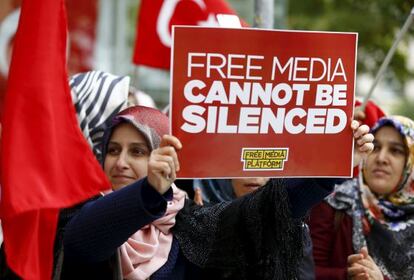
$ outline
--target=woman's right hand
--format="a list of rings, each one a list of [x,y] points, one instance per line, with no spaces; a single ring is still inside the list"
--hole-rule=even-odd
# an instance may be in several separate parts
[[[147,179],[149,183],[155,190],[161,194],[164,194],[170,187],[176,178],[176,174],[179,170],[179,163],[177,153],[176,151],[181,149],[182,145],[178,138],[171,135],[164,135],[161,140],[160,147],[152,151],[149,159],[148,166],[148,172]]]

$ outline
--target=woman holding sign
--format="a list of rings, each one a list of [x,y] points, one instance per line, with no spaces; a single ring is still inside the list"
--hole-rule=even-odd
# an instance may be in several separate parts
[[[366,159],[362,166],[359,177],[336,186],[333,194],[322,203],[313,209],[310,221],[311,230],[314,246],[314,253],[317,279],[384,279],[383,275],[393,279],[414,279],[414,191],[413,174],[414,152],[414,122],[408,118],[396,116],[382,118],[372,127],[372,132],[375,136],[374,150]]]
[[[301,258],[301,222],[307,210],[330,192],[332,184],[339,180],[327,179],[311,179],[273,180],[253,193],[231,202],[220,203],[210,207],[201,207],[186,199],[184,193],[173,185],[179,166],[178,154],[182,144],[176,137],[168,135],[168,118],[157,110],[138,106],[123,111],[115,117],[113,124],[105,133],[103,147],[103,167],[112,185],[112,191],[83,205],[64,228],[63,241],[64,260],[60,270],[62,279],[77,279],[81,277],[91,279],[295,279],[297,261]],[[366,153],[372,150],[372,135],[368,133],[368,128],[353,122],[359,152]]]

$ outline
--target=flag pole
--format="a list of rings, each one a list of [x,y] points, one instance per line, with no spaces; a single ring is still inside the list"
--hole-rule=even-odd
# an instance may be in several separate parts
[[[274,24],[274,20],[273,16],[274,12],[274,1],[272,0],[255,0],[254,6],[255,10],[254,22],[253,26],[259,28],[263,28],[272,29]]]
[[[398,45],[412,23],[414,18],[414,6],[400,31],[397,35],[395,40],[392,46],[388,52],[375,78],[375,79],[370,88],[367,95],[364,98],[363,102],[359,108],[362,111],[364,111],[368,101],[371,97],[375,88],[379,82],[388,66],[393,56]]]

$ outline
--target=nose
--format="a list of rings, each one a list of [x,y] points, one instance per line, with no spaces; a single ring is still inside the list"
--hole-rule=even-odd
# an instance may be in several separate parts
[[[379,152],[377,154],[377,159],[376,157],[377,162],[382,163],[386,163],[388,159],[388,154],[387,149],[383,148],[381,148]]]
[[[248,178],[246,179],[249,184],[256,184],[262,186],[264,186],[269,180],[269,178],[261,177],[256,177],[252,178]]]
[[[118,157],[116,161],[116,166],[117,168],[122,170],[123,169],[127,169],[129,168],[128,157],[126,152],[121,152]]]
[[[264,186],[269,180],[269,178],[259,177],[255,179],[254,182],[255,183],[259,185]]]

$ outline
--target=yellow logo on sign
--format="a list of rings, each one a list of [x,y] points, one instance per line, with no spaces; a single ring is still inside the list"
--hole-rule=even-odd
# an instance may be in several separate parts
[[[256,148],[243,148],[242,153],[242,161],[244,164],[243,170],[283,170],[284,163],[288,158],[288,148],[262,148],[264,149]]]

